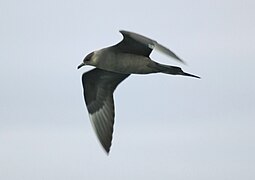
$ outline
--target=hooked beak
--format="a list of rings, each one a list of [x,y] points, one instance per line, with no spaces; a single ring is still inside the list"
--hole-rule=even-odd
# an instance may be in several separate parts
[[[78,69],[86,65],[83,61],[77,68]]]

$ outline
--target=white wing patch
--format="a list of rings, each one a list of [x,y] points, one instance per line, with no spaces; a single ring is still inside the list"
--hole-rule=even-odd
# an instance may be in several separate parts
[[[93,127],[99,140],[103,146],[104,148],[109,149],[111,145],[112,134],[113,130],[114,118],[114,106],[109,98],[107,98],[105,102],[104,100],[103,106],[97,111],[92,114],[89,114],[90,120]]]

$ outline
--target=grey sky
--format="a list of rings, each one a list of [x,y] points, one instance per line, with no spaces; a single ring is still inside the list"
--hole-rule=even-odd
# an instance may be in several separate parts
[[[0,179],[15,180],[98,179],[195,179],[223,180],[255,179],[254,171],[255,167],[255,134],[254,130],[255,104],[254,66],[255,30],[255,1],[250,0],[200,1],[111,1],[65,1],[55,0],[35,1],[1,0],[0,5],[0,50],[0,80],[1,84],[0,103]],[[154,60],[180,66],[186,71],[201,76],[201,80],[184,77],[157,74],[144,76],[132,75],[120,85],[115,93],[116,115],[114,137],[110,155],[106,156],[97,140],[89,121],[82,94],[81,74],[92,68],[86,67],[78,71],[76,67],[88,52],[117,43],[121,39],[120,29],[130,30],[144,35],[156,40],[172,50],[187,62],[188,66],[180,64],[165,56],[155,52],[151,55]]]

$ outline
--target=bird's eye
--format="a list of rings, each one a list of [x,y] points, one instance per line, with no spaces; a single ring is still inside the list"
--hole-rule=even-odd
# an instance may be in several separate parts
[[[84,60],[86,61],[90,61],[90,60],[92,57],[94,53],[93,51],[92,53],[88,54],[85,58]]]

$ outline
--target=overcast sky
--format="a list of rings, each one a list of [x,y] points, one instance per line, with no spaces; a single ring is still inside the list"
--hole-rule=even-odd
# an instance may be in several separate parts
[[[255,53],[255,0],[229,0],[201,1],[167,0],[163,1],[133,0],[126,1],[50,0],[41,1],[37,0],[0,0],[0,80],[1,84],[0,95],[0,180],[70,180],[99,179],[124,180],[137,179],[216,180],[226,180],[255,179],[255,130],[255,85],[254,81]],[[94,133],[85,107],[82,93],[81,76],[83,72],[88,71],[91,67],[76,69],[86,54],[98,49],[112,45],[120,41],[122,37],[118,31],[122,29],[132,31],[145,35],[168,47],[189,64],[187,65],[180,64],[165,56],[155,52],[150,57],[156,61],[180,66],[187,72],[201,76],[200,80],[192,78],[159,74],[145,75],[132,75],[121,84],[115,92],[116,115],[113,143],[109,157],[105,154]]]

